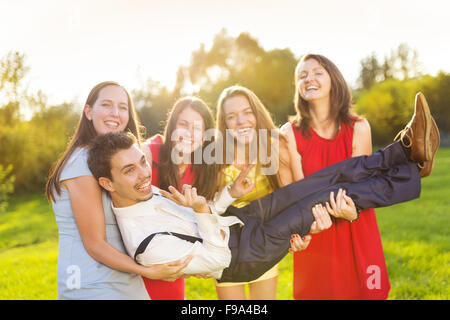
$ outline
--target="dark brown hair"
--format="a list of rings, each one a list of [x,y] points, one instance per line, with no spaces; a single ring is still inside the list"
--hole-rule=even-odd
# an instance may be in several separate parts
[[[295,74],[295,91],[294,102],[296,113],[296,127],[302,129],[302,133],[306,138],[310,137],[310,132],[311,118],[310,109],[307,101],[302,98],[299,91],[299,69],[303,62],[312,59],[316,60],[327,72],[331,79],[330,102],[330,115],[334,121],[336,121],[339,127],[343,122],[351,126],[352,126],[352,121],[357,120],[357,116],[351,113],[352,105],[352,96],[351,91],[342,74],[335,64],[327,58],[318,54],[308,54],[303,56],[296,67]]]
[[[136,137],[131,132],[114,132],[100,135],[93,139],[89,146],[88,157],[88,166],[93,175],[97,180],[101,177],[109,178],[112,182],[111,167],[111,159],[117,152],[131,148],[137,141]]]
[[[54,201],[55,197],[54,190],[59,196],[61,193],[61,189],[60,176],[63,169],[74,150],[80,147],[87,147],[92,140],[97,136],[97,133],[92,122],[87,119],[83,107],[83,111],[74,134],[68,144],[67,148],[57,162],[51,168],[46,186],[46,196],[49,201]],[[126,93],[128,98],[129,114],[129,121],[124,131],[130,131],[140,142],[142,129],[131,97],[126,89],[116,82],[112,81],[107,81],[98,84],[91,90],[84,105],[87,106],[93,107],[98,98],[100,91],[107,86],[120,86]]]
[[[214,119],[211,111],[204,101],[197,97],[188,96],[179,99],[174,105],[169,114],[164,133],[164,143],[161,145],[158,168],[160,173],[160,189],[167,190],[169,186],[173,186],[178,189],[181,187],[178,166],[172,162],[171,156],[173,147],[173,143],[171,139],[172,134],[176,128],[176,126],[180,113],[184,110],[190,108],[199,113],[203,120],[205,130],[214,129],[215,125]],[[203,161],[199,164],[194,163],[194,152],[192,152],[191,157],[192,170],[195,176],[192,185],[197,188],[198,194],[203,196],[208,199],[212,199],[214,195],[218,168],[217,164],[207,164]],[[215,143],[213,138],[212,141],[205,141],[202,147],[205,148],[211,143]]]

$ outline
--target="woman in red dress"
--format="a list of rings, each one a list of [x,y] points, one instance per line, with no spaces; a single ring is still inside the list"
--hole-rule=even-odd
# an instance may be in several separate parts
[[[338,68],[328,59],[320,55],[308,54],[301,59],[296,68],[295,77],[296,90],[295,97],[296,119],[284,125],[281,130],[289,137],[291,156],[291,164],[295,167],[292,172],[303,172],[307,176],[323,168],[351,157],[371,154],[372,148],[370,125],[365,119],[350,113],[352,99],[350,90]],[[381,241],[374,209],[367,209],[362,211],[359,219],[352,223],[337,218],[330,229],[314,235],[307,249],[294,254],[294,299],[387,299],[390,287]],[[300,174],[295,180],[303,178]]]
[[[210,177],[218,176],[214,165],[195,164],[194,159],[194,151],[200,147],[207,147],[203,143],[203,137],[206,130],[214,129],[214,119],[210,109],[202,100],[194,97],[185,97],[176,102],[168,118],[164,136],[156,135],[148,139],[145,144],[149,149],[144,148],[148,157],[152,157],[152,185],[168,191],[168,186],[173,186],[180,190],[184,184],[192,185],[197,188],[198,192],[208,199],[213,199],[216,181]],[[185,279],[181,278],[172,282],[144,278],[144,283],[152,300],[185,300]],[[178,161],[173,161],[172,154],[181,154],[185,156]]]

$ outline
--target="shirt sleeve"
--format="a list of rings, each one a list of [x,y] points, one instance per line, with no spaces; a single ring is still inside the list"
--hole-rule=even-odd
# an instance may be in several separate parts
[[[92,172],[90,170],[88,166],[87,157],[88,159],[88,154],[87,149],[80,148],[75,150],[67,162],[62,171],[60,177],[60,181],[62,181],[82,176],[92,176]]]
[[[185,273],[194,274],[204,274],[202,270],[208,270],[207,274],[218,279],[220,278],[224,269],[229,266],[231,259],[231,252],[228,245],[230,235],[229,226],[238,223],[243,224],[237,217],[222,217],[215,214],[195,213],[200,236],[203,240],[202,245],[198,241],[194,257],[189,266],[184,271]]]
[[[216,193],[213,200],[208,202],[208,206],[209,206],[212,213],[220,215],[224,213],[228,207],[229,206],[237,199],[233,198],[229,193],[229,188],[231,184],[231,183],[227,185],[221,190],[222,191]]]

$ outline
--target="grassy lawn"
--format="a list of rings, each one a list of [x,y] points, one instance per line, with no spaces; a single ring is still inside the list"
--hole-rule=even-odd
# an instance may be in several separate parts
[[[41,195],[37,195],[13,197],[5,214],[0,215],[0,299],[57,299],[56,276],[56,267],[58,252],[58,232],[53,213],[45,198]]]
[[[434,174],[423,180],[421,198],[407,203],[376,210],[391,284],[390,299],[450,299],[450,152],[450,148],[443,148],[438,151]],[[5,214],[0,214],[0,299],[57,299],[56,289],[57,237],[57,229],[52,210],[41,194],[35,194],[24,196],[13,196]],[[212,280],[189,278],[186,283],[186,295],[188,299],[216,299],[215,287]],[[278,288],[278,299],[292,299],[292,258],[289,254],[281,261]]]

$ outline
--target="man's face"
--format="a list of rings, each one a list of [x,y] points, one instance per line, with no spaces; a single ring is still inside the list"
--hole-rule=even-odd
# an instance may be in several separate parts
[[[130,149],[118,151],[111,159],[111,169],[112,181],[107,178],[100,178],[100,182],[104,188],[110,192],[115,207],[123,207],[133,205],[141,201],[147,200],[152,197],[151,179],[152,175],[151,167],[144,154],[137,145],[133,145]]]

